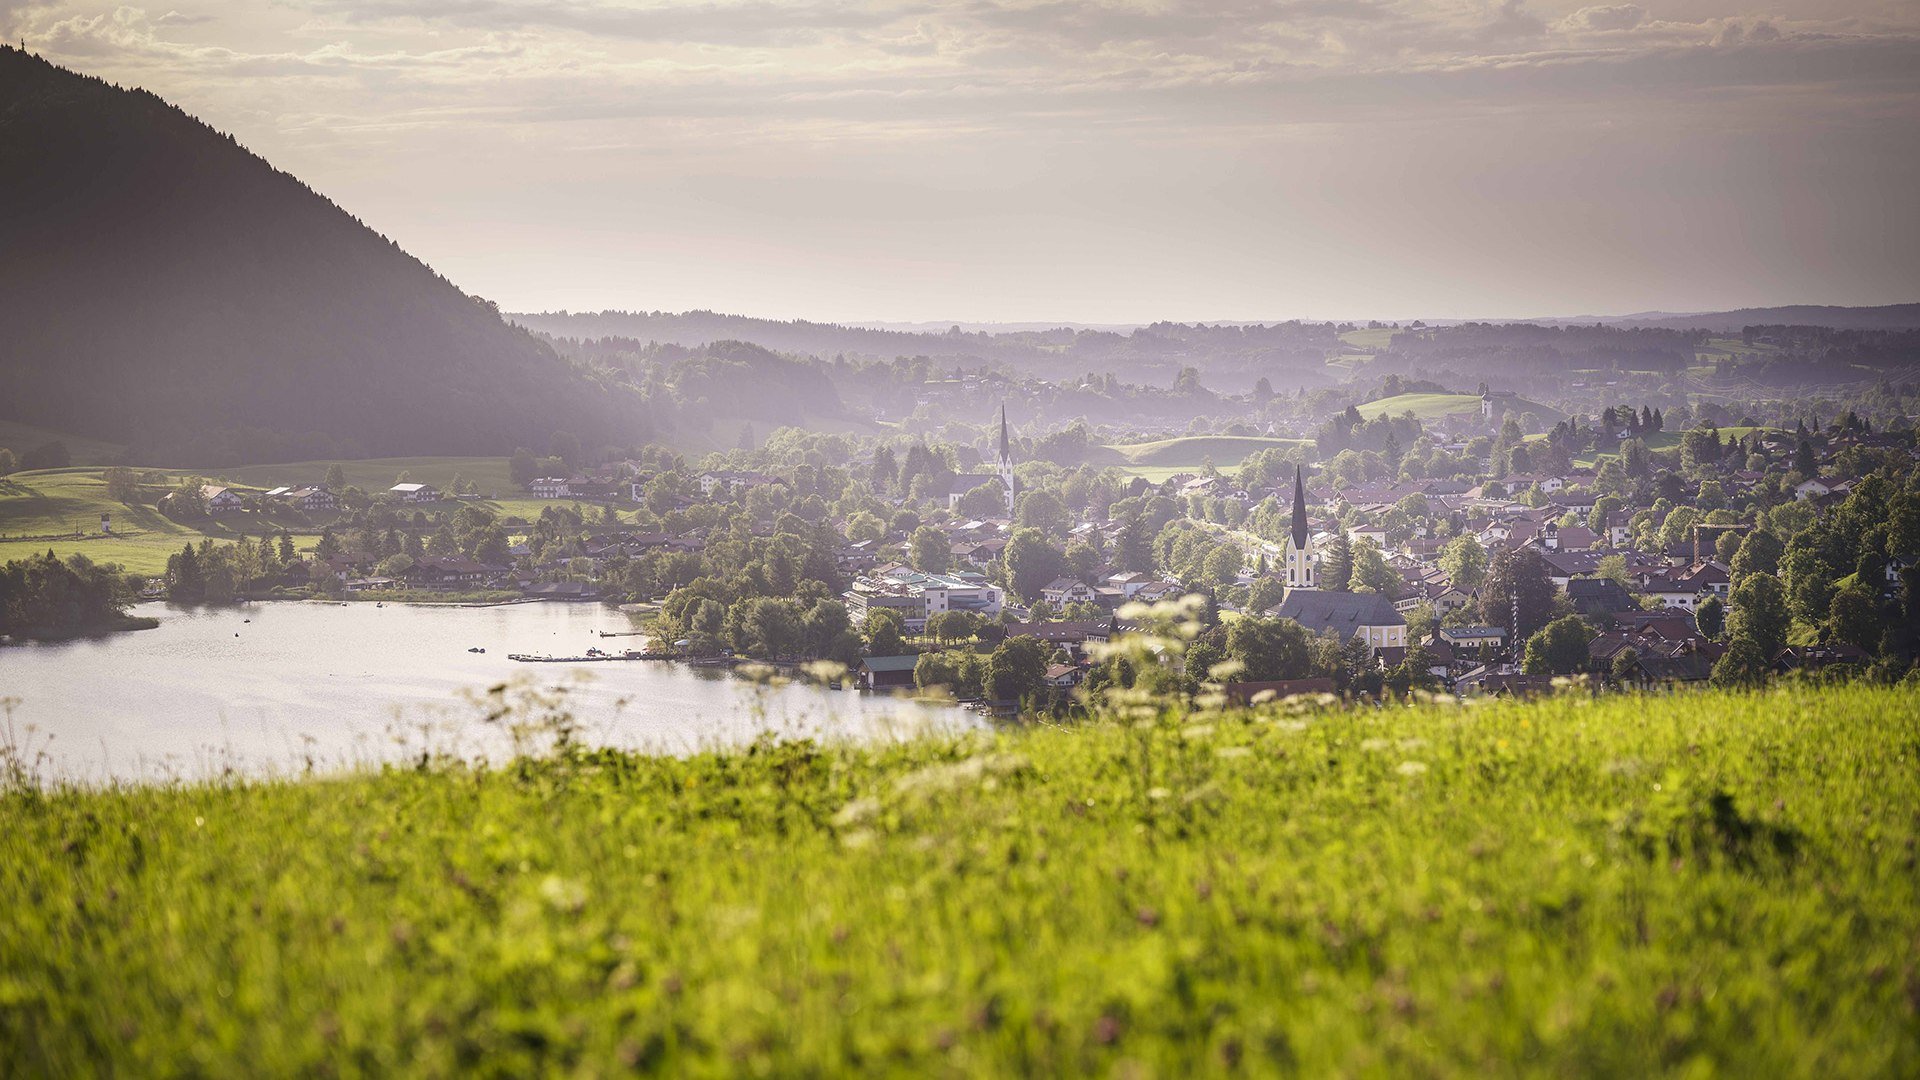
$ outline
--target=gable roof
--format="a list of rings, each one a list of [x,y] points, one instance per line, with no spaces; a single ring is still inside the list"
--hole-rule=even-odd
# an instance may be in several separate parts
[[[1352,593],[1295,589],[1289,592],[1280,604],[1268,612],[1270,616],[1293,619],[1314,633],[1333,630],[1346,636],[1363,627],[1405,625],[1405,618],[1385,595],[1378,593]]]

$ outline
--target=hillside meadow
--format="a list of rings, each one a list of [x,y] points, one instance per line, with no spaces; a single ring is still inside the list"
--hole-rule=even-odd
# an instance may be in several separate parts
[[[99,563],[116,563],[135,573],[160,574],[168,558],[186,544],[209,539],[225,543],[241,537],[290,532],[301,550],[309,550],[328,518],[311,519],[291,513],[256,514],[251,512],[179,521],[162,516],[152,503],[158,489],[144,489],[141,503],[127,504],[110,498],[101,468],[75,467],[14,473],[0,478],[0,563],[53,551],[61,557],[79,553]],[[404,474],[414,481],[448,487],[458,478],[472,481],[486,497],[478,504],[502,515],[533,519],[555,501],[533,498],[511,483],[506,459],[490,457],[407,457],[340,462],[347,484],[373,492],[384,491]],[[171,485],[196,474],[252,494],[275,487],[320,483],[332,461],[234,467],[204,471],[158,470]],[[111,514],[113,533],[102,536],[99,526],[102,513]]]
[[[1910,689],[1840,688],[1355,710],[1275,704],[1250,712],[1180,713],[860,746],[773,743],[676,759],[553,747],[553,701],[501,691],[489,703],[545,751],[491,768],[422,758],[417,767],[328,777],[80,790],[39,784],[20,753],[0,817],[0,1040],[15,1071],[44,1075],[641,1072],[666,1075],[1191,1074],[1913,1076],[1920,1068],[1920,710]]]
[[[1204,436],[1184,436],[1138,443],[1108,445],[1099,449],[1105,452],[1094,458],[1095,464],[1111,464],[1130,475],[1141,476],[1156,484],[1180,472],[1197,472],[1210,461],[1221,470],[1237,469],[1248,457],[1268,449],[1287,449],[1310,444],[1310,440],[1255,436],[1208,435]]]

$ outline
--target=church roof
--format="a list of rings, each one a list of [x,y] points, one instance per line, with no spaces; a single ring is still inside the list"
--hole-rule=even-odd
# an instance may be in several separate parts
[[[1294,549],[1302,551],[1307,550],[1310,534],[1310,528],[1306,508],[1302,467],[1296,465],[1296,485],[1291,524],[1291,533]]]
[[[1346,638],[1364,627],[1405,625],[1405,618],[1385,595],[1378,593],[1352,593],[1295,589],[1288,592],[1280,605],[1268,611],[1270,616],[1293,619],[1315,634],[1333,629]]]

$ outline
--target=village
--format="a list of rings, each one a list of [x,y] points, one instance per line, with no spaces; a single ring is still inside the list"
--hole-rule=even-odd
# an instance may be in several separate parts
[[[263,558],[234,594],[384,599],[559,600],[626,605],[665,652],[691,659],[835,660],[868,690],[947,690],[968,699],[1067,701],[1075,688],[1117,677],[1100,669],[1106,643],[1139,628],[1138,611],[1193,595],[1204,598],[1204,621],[1180,668],[1191,689],[1227,660],[1220,684],[1229,695],[1429,691],[1458,694],[1541,695],[1576,674],[1599,686],[1646,689],[1833,669],[1858,672],[1899,654],[1912,587],[1915,494],[1902,482],[1915,456],[1911,432],[1875,433],[1849,414],[1825,430],[1690,431],[1674,450],[1650,454],[1634,442],[1653,414],[1609,409],[1601,419],[1618,451],[1584,468],[1516,472],[1513,462],[1550,458],[1501,417],[1501,395],[1487,391],[1479,421],[1434,426],[1406,441],[1400,475],[1366,477],[1373,450],[1313,462],[1310,447],[1252,455],[1239,469],[1178,472],[1156,481],[1112,471],[1018,462],[1003,410],[986,449],[870,446],[861,462],[841,440],[785,466],[744,452],[711,456],[702,468],[660,451],[523,481],[540,512],[501,516],[481,496],[403,480],[376,494],[314,482],[248,493],[208,483],[197,494],[207,516],[292,513],[327,523],[309,552],[261,539]],[[1286,623],[1329,647],[1304,652],[1271,646],[1240,624]],[[149,588],[185,599],[207,589],[208,568],[174,568]],[[1470,460],[1476,465],[1424,477],[1414,462]]]

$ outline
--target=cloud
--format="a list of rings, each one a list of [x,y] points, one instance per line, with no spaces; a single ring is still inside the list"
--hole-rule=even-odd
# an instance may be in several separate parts
[[[155,26],[190,26],[203,24],[216,21],[217,16],[202,14],[187,14],[174,10],[170,10],[152,21]]]
[[[1579,9],[1558,22],[1554,28],[1565,32],[1603,32],[1631,30],[1641,25],[1647,18],[1647,11],[1638,4],[1627,3],[1589,6]]]

